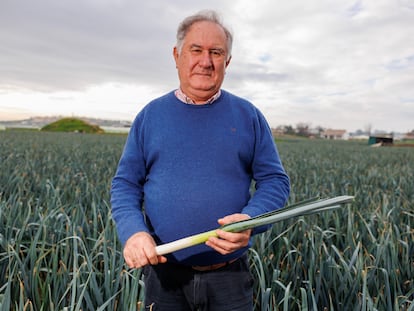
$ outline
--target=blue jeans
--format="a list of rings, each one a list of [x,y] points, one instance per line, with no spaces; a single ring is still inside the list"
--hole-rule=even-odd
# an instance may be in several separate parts
[[[161,264],[154,266],[148,266],[144,268],[145,297],[145,310],[156,311],[253,311],[253,279],[250,272],[247,256],[244,256],[233,263],[218,269],[204,272],[197,271],[192,268],[171,263]]]

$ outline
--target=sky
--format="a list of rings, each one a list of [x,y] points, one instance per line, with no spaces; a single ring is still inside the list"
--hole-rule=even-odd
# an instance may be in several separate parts
[[[271,127],[303,124],[307,126],[349,130],[381,130],[391,132],[406,132],[414,129],[414,0],[408,0],[254,0],[213,0],[209,1],[189,0],[155,0],[149,1],[121,0],[0,0],[0,120],[12,120],[38,116],[79,116],[132,121],[138,112],[151,100],[177,88],[179,83],[172,53],[178,24],[187,16],[204,9],[213,9],[220,13],[234,35],[232,59],[226,73],[223,89],[249,100],[263,112]]]

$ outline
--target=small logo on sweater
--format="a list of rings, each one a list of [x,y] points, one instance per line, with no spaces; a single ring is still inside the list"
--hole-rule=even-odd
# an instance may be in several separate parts
[[[230,128],[232,129],[230,129],[232,133],[235,133],[236,132],[236,128],[232,127]]]

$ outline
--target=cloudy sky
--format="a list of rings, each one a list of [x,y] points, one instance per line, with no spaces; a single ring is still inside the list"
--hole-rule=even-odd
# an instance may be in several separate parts
[[[266,116],[271,126],[305,124],[352,131],[367,128],[389,131],[404,132],[414,130],[414,0],[315,0],[311,1],[299,0],[215,0],[209,1],[187,0],[158,0],[148,1],[126,0],[0,0],[0,120],[23,118],[42,115],[68,115],[131,120],[148,101],[178,87],[178,80],[172,53],[177,25],[184,17],[202,9],[214,9],[220,12],[225,22],[234,32],[233,58],[227,72],[223,88],[252,101]]]

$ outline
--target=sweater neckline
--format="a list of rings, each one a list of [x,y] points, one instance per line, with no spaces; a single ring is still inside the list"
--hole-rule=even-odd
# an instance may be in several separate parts
[[[220,90],[220,96],[215,100],[211,103],[201,104],[189,104],[184,102],[178,98],[177,97],[175,94],[175,90],[174,90],[170,92],[170,96],[172,96],[175,100],[176,102],[182,106],[187,108],[188,109],[206,109],[215,107],[215,106],[221,102],[224,97],[225,97],[226,93],[224,90]]]

